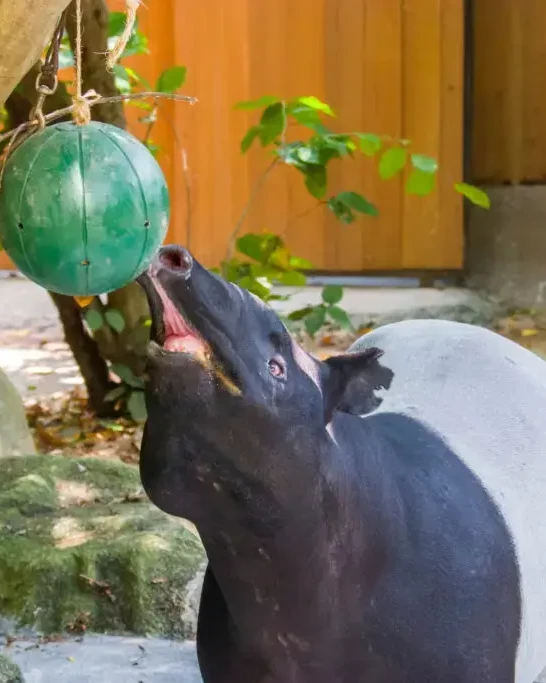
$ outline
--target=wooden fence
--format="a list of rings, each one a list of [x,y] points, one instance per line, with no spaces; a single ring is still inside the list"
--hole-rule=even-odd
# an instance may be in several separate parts
[[[244,228],[253,231],[267,230],[283,234],[294,252],[309,259],[318,269],[341,272],[394,271],[406,269],[454,269],[462,267],[463,251],[462,202],[453,190],[453,183],[462,178],[464,21],[462,0],[264,0],[148,0],[139,10],[140,26],[149,37],[151,56],[134,58],[132,64],[152,82],[164,68],[180,63],[189,67],[184,91],[199,98],[198,105],[162,103],[153,141],[161,147],[160,159],[172,193],[172,217],[169,240],[186,244],[207,265],[217,265],[224,255],[229,238],[269,157],[259,148],[242,157],[238,144],[256,115],[233,110],[234,103],[272,93],[286,98],[315,94],[336,109],[338,129],[367,131],[412,139],[416,151],[436,157],[440,164],[439,184],[433,195],[424,199],[405,195],[401,177],[387,182],[380,180],[371,160],[340,162],[331,180],[331,191],[359,190],[380,207],[381,216],[344,227],[322,208],[306,213],[312,204],[296,171],[282,167],[272,174],[249,215]],[[131,108],[131,130],[142,138],[144,127],[136,122],[138,110]],[[112,10],[125,4],[120,0],[110,0]]]
[[[504,183],[544,183],[546,179],[546,41],[544,37],[546,22],[546,2],[542,0],[477,0],[473,3],[474,55],[473,136],[473,176],[475,181],[495,184]]]

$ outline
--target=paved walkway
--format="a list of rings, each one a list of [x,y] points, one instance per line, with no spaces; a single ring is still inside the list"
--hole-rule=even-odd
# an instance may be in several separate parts
[[[196,659],[194,644],[173,642],[159,639],[134,638],[89,635],[82,639],[71,638],[58,642],[43,644],[34,639],[16,641],[8,647],[0,649],[20,666],[26,683],[202,683]]]

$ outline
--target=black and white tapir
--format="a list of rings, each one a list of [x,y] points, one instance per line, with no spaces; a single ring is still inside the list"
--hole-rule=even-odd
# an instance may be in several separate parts
[[[198,627],[198,659],[205,683],[533,683],[546,665],[546,362],[495,333],[471,326],[443,321],[412,321],[385,326],[361,338],[347,353],[320,363],[297,345],[274,312],[251,295],[202,268],[184,248],[165,246],[141,282],[148,295],[153,317],[153,339],[149,353],[148,412],[140,463],[142,481],[151,500],[168,513],[192,520],[200,532],[209,560],[203,588]]]

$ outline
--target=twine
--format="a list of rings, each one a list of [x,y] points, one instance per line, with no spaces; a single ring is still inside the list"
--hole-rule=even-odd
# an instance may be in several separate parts
[[[106,62],[108,70],[111,71],[119,60],[125,50],[133,31],[135,25],[137,12],[141,0],[126,0],[127,12],[125,27],[112,49],[107,54],[107,58]]]
[[[82,95],[82,84],[83,80],[82,73],[82,28],[83,20],[81,0],[76,0],[76,44],[75,49],[76,79],[76,93],[72,100],[73,106],[72,115],[74,122],[78,125],[87,125],[91,120],[91,113],[88,98]]]

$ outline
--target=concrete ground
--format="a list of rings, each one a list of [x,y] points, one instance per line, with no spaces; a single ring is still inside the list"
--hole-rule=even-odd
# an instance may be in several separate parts
[[[0,647],[0,651],[9,656],[21,669],[26,683],[202,683],[196,659],[194,643],[173,642],[157,639],[86,635],[84,639],[68,638],[62,641],[43,644],[36,639],[17,640],[8,647]]]

